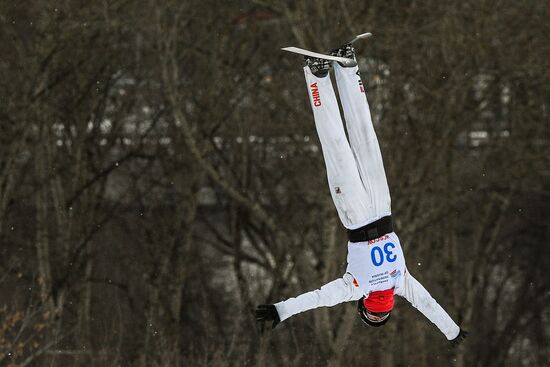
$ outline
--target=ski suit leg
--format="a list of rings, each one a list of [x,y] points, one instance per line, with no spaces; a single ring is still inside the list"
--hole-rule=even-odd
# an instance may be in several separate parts
[[[346,137],[335,93],[329,76],[318,78],[311,73],[309,66],[304,68],[308,92],[313,112],[316,127],[321,144],[326,167],[330,192],[342,224],[349,229],[359,228],[368,218],[369,214],[372,210],[372,203],[363,186],[351,148]]]
[[[344,113],[350,143],[365,190],[370,200],[373,204],[373,210],[370,212],[367,224],[380,218],[391,214],[391,200],[379,145],[373,125],[364,87],[360,77],[358,67],[343,67],[334,62],[334,67],[338,89]]]

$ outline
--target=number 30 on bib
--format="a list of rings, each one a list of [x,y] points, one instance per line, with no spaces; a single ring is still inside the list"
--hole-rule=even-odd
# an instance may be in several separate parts
[[[389,262],[393,262],[397,259],[397,255],[395,255],[392,251],[396,247],[394,243],[388,242],[383,247],[383,249],[378,246],[374,246],[371,250],[371,257],[372,261],[375,266],[381,266],[385,261]]]

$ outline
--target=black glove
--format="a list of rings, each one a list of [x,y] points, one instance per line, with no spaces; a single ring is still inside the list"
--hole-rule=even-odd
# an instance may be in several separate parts
[[[461,343],[468,335],[469,334],[468,331],[467,331],[460,329],[458,336],[452,340],[450,340],[451,345],[454,347],[455,347]]]
[[[280,318],[275,306],[273,305],[262,305],[258,305],[255,313],[257,322],[273,321],[272,325],[272,329],[274,329],[280,321]]]

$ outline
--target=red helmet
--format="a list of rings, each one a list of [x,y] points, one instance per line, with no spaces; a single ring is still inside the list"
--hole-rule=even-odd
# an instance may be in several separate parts
[[[363,298],[363,302],[366,309],[372,312],[388,312],[392,310],[394,305],[394,289],[392,288],[387,290],[371,292],[367,298]]]
[[[358,311],[362,321],[367,325],[376,327],[384,325],[389,320],[394,304],[394,290],[392,289],[381,291],[371,292],[368,297],[362,297],[358,302]]]

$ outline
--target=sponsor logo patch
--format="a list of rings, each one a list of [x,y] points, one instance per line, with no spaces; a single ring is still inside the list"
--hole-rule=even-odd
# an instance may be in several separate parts
[[[390,271],[390,276],[393,278],[395,278],[401,275],[401,271],[396,269],[394,269],[391,273]]]
[[[389,235],[385,234],[387,235],[382,236],[372,240],[369,240],[368,243],[369,245],[372,244],[379,242],[384,241],[388,239],[389,239]]]

